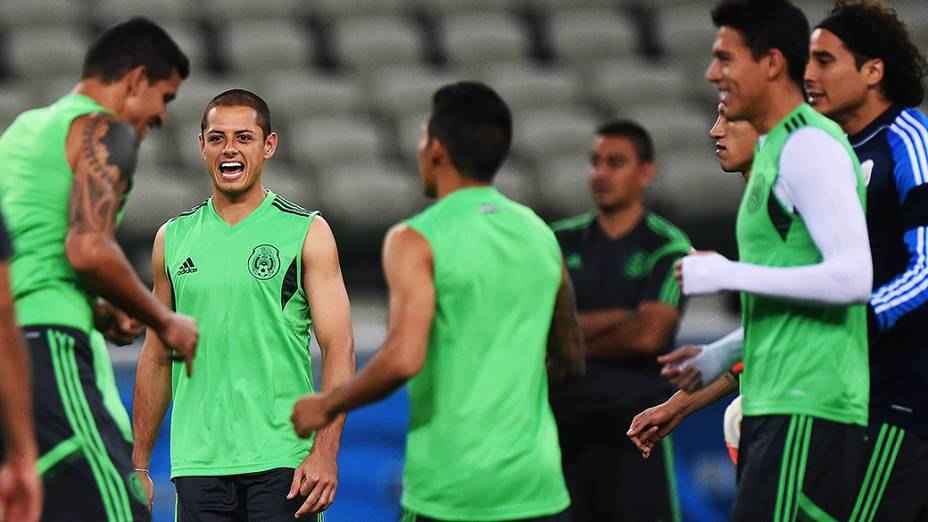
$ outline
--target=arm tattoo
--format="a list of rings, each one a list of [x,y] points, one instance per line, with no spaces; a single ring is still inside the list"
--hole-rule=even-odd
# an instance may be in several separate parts
[[[549,369],[556,379],[563,382],[568,382],[577,380],[585,374],[585,345],[581,328],[577,314],[572,285],[569,277],[557,292],[554,312],[548,344],[549,362]]]
[[[108,115],[94,115],[87,121],[81,141],[79,156],[74,172],[69,204],[69,228],[77,232],[113,232],[116,216],[131,185],[137,154],[138,141],[134,130],[131,126]]]

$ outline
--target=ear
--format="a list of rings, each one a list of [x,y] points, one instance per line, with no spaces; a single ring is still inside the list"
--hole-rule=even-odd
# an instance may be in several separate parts
[[[861,70],[864,74],[867,85],[871,88],[878,86],[883,80],[885,72],[885,64],[881,58],[875,58],[867,61],[862,65]]]
[[[202,133],[198,133],[198,140],[200,149],[201,157],[202,155],[205,159],[205,139]]]
[[[431,141],[427,146],[426,153],[429,161],[433,166],[437,166],[447,162],[448,154],[447,150],[443,143],[437,137],[433,137]]]
[[[276,132],[272,132],[265,138],[264,145],[264,159],[267,160],[272,158],[275,154],[278,143],[278,136]]]
[[[143,65],[140,65],[128,71],[124,77],[124,81],[126,81],[130,95],[135,95],[141,92],[142,88],[147,86],[149,82],[148,78],[147,67]]]
[[[644,162],[641,166],[639,181],[642,189],[646,188],[651,182],[656,172],[656,166],[653,161]]]
[[[767,60],[767,71],[769,80],[773,80],[782,74],[788,76],[789,72],[787,62],[785,57],[779,49],[771,48],[765,55],[761,57],[761,60]]]

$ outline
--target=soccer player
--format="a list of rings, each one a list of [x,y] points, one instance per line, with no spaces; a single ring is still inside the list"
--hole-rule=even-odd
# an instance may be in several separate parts
[[[913,38],[894,11],[875,1],[839,1],[812,33],[810,62],[806,70],[806,88],[813,107],[838,122],[846,133],[862,165],[867,182],[868,226],[874,273],[873,289],[868,308],[870,323],[870,374],[871,386],[866,466],[861,471],[861,489],[851,517],[851,521],[903,521],[928,520],[928,495],[923,480],[928,474],[928,392],[925,387],[928,346],[923,328],[928,316],[928,268],[926,264],[928,215],[928,117],[915,109],[925,98],[926,59],[913,42]]]
[[[27,522],[35,522],[39,520],[42,498],[41,482],[36,469],[38,453],[32,414],[32,403],[28,356],[24,342],[16,323],[13,301],[9,284],[9,259],[11,255],[11,242],[3,220],[0,215],[0,451],[4,453],[0,457],[0,520],[13,520]]]
[[[786,0],[727,0],[712,10],[712,18],[718,30],[706,78],[718,86],[723,116],[731,120],[748,120],[759,133],[759,143],[736,223],[740,262],[733,262],[716,253],[686,256],[681,263],[682,289],[689,295],[729,290],[741,292],[745,368],[741,380],[744,417],[738,467],[739,483],[733,513],[734,520],[791,520],[804,517],[847,519],[851,514],[857,489],[853,478],[862,452],[867,418],[868,383],[866,302],[873,277],[863,208],[865,185],[859,164],[840,127],[804,103],[802,83],[809,52],[809,25],[801,11]]]
[[[650,135],[639,124],[629,121],[614,121],[597,128],[590,152],[589,180],[596,210],[553,225],[574,288],[586,347],[586,375],[579,382],[551,388],[551,403],[558,425],[565,476],[572,501],[570,511],[574,521],[680,520],[670,439],[665,439],[655,459],[643,462],[635,448],[627,444],[624,431],[636,413],[669,397],[673,390],[661,374],[655,357],[671,349],[683,307],[679,286],[674,277],[674,263],[692,248],[684,232],[644,207],[644,192],[655,174],[654,151]]]
[[[103,31],[87,51],[80,82],[73,91],[50,106],[25,112],[17,117],[0,139],[0,156],[5,160],[0,182],[3,211],[14,243],[10,270],[17,317],[31,354],[34,414],[45,494],[43,513],[47,520],[141,521],[150,518],[139,482],[132,472],[129,446],[107,406],[117,394],[110,376],[97,375],[98,360],[109,356],[89,339],[94,327],[93,295],[99,295],[145,324],[164,340],[164,345],[189,363],[196,346],[198,332],[193,319],[176,314],[155,298],[137,276],[114,238],[114,229],[131,186],[138,145],[149,127],[158,127],[166,117],[165,108],[190,70],[187,58],[163,29],[148,20],[136,18]]]
[[[685,416],[702,408],[738,389],[738,378],[733,372],[725,371],[721,375],[703,386],[703,375],[698,373],[700,366],[693,365],[694,357],[703,352],[710,353],[717,349],[721,354],[725,347],[734,344],[736,352],[734,358],[740,361],[743,332],[736,332],[731,336],[727,336],[708,346],[686,347],[659,358],[658,362],[665,365],[663,372],[666,376],[671,368],[679,372],[671,374],[682,388],[666,401],[643,411],[633,418],[627,434],[645,458],[649,457],[654,445],[672,432]],[[757,137],[757,132],[748,121],[729,121],[721,113],[708,134],[715,142],[715,150],[722,171],[740,173],[745,181],[749,180]],[[686,360],[691,360],[689,369],[677,369],[676,365]],[[728,361],[719,361],[719,367],[723,368]]]
[[[354,374],[354,354],[349,303],[340,268],[335,240],[327,222],[316,212],[310,212],[264,187],[263,167],[274,155],[278,141],[266,102],[251,91],[233,89],[216,95],[207,105],[201,121],[200,149],[213,185],[211,197],[202,204],[168,221],[157,233],[152,255],[154,292],[162,302],[196,318],[204,336],[195,359],[196,377],[188,378],[180,365],[165,359],[159,337],[148,334],[138,364],[133,410],[136,439],[132,460],[137,469],[147,470],[155,439],[172,396],[171,475],[177,489],[177,517],[178,521],[220,520],[284,520],[322,511],[332,503],[337,485],[336,458],[345,415],[310,440],[299,439],[287,422],[294,401],[313,390],[309,348],[311,326],[322,350],[322,390],[327,390],[344,382]]]
[[[347,384],[298,401],[291,416],[296,430],[304,438],[347,410],[384,398],[408,381],[411,411],[403,483],[403,521],[496,521],[500,520],[563,521],[570,501],[563,477],[555,422],[548,401],[547,372],[558,378],[575,378],[583,373],[583,344],[569,283],[555,236],[548,226],[529,209],[504,197],[491,184],[511,145],[512,126],[509,108],[491,88],[479,83],[463,82],[443,86],[433,96],[432,110],[418,147],[418,163],[424,194],[438,199],[433,206],[388,231],[382,258],[389,290],[389,327],[384,345],[357,377]]]

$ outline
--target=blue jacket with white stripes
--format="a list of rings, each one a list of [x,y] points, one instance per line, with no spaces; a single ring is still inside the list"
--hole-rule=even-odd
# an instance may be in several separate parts
[[[928,118],[916,109],[893,106],[860,132],[848,138],[860,161],[867,184],[867,221],[872,254],[874,290],[868,307],[870,316],[871,422],[888,422],[928,438],[928,338]]]

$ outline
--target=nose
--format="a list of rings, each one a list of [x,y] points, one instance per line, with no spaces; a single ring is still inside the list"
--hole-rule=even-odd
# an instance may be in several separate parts
[[[722,123],[720,116],[716,121],[713,126],[709,131],[708,136],[714,140],[718,140],[724,138],[724,126]]]
[[[809,85],[817,80],[818,70],[817,66],[814,61],[815,60],[810,60],[807,65],[804,74],[804,83],[807,89]]]
[[[706,70],[704,74],[704,78],[708,81],[712,83],[717,83],[721,80],[722,76],[721,71],[721,62],[717,59],[713,59],[710,63]]]

